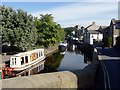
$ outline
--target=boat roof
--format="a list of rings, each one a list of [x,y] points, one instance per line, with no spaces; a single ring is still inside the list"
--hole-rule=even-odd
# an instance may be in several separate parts
[[[43,49],[36,49],[34,50],[29,51],[25,52],[22,52],[14,55],[11,57],[17,57],[25,55],[29,55],[36,52],[43,51],[45,50]]]

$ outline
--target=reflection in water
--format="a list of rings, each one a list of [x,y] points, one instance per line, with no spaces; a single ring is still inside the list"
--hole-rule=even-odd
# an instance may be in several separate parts
[[[77,50],[75,45],[69,45],[67,50],[69,50],[63,55],[62,55],[58,53],[59,52],[55,53],[46,59],[45,66],[45,71],[50,72],[55,71],[72,70],[80,69],[84,68],[87,64],[84,63],[84,57],[81,53],[81,52]]]
[[[41,72],[44,68],[44,62],[46,61],[41,61],[43,62],[40,62],[34,66],[31,67],[25,70],[20,72],[16,72],[17,74],[17,76],[27,76],[37,74]]]
[[[66,53],[58,69],[56,70],[60,71],[63,70],[61,71],[66,70],[75,70],[84,68],[87,64],[84,63],[84,56],[80,55],[82,54],[77,54],[74,52],[66,52]]]
[[[72,44],[69,44],[67,48],[68,51],[71,52],[75,51],[76,50],[76,46]]]
[[[57,52],[55,53],[49,57],[44,60],[46,60],[45,65],[45,70],[43,70],[47,72],[56,71],[60,64],[64,56],[63,54],[60,54]]]

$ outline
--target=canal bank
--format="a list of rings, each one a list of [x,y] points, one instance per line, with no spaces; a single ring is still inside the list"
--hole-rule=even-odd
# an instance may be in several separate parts
[[[54,52],[58,51],[58,45],[60,44],[54,44],[56,45],[46,48],[48,49],[44,48],[45,52],[45,56],[47,57],[54,53]]]

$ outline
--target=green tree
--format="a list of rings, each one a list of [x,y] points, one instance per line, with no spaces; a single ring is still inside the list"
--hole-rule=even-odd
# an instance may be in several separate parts
[[[107,40],[108,46],[111,47],[112,47],[112,37],[108,37]]]
[[[59,42],[64,39],[64,31],[61,27],[60,25],[55,22],[54,21],[52,14],[40,15],[41,16],[39,20],[38,18],[32,16],[31,14],[26,14],[28,13],[20,9],[16,10],[16,11],[14,10],[10,7],[0,6],[1,8],[1,12],[2,18],[0,27],[2,30],[2,43],[8,43],[12,46],[16,46],[22,50],[29,49],[32,47],[36,47],[36,45],[43,46],[47,47]]]
[[[103,38],[103,40],[104,46],[111,47],[112,45],[112,37],[110,35],[109,37]]]
[[[63,28],[65,32],[65,37],[69,36],[67,35],[72,36],[72,32],[75,31],[76,31],[76,27],[66,27],[68,28]]]
[[[53,14],[49,14],[43,15],[41,14],[40,16],[42,17],[38,20],[36,20],[35,25],[38,30],[38,39],[37,44],[43,45],[43,46],[47,47],[55,44],[56,43],[61,41],[61,38],[62,40],[64,36],[64,32],[60,26],[61,25],[59,25],[55,22],[54,21],[52,15]]]
[[[10,7],[8,7],[2,6],[2,27],[1,25],[2,31],[2,41],[3,43],[7,42],[8,43],[12,46],[16,46],[22,49],[22,50],[27,49],[28,49],[33,46],[34,46],[37,40],[37,31],[35,27],[34,26],[34,21],[33,16],[29,14],[28,16],[27,12],[23,12],[25,11],[19,9],[19,10],[16,11],[14,10]]]

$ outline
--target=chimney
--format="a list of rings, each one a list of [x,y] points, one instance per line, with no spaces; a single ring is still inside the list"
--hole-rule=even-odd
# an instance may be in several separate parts
[[[95,25],[95,22],[92,22],[92,25]]]

